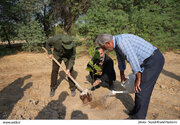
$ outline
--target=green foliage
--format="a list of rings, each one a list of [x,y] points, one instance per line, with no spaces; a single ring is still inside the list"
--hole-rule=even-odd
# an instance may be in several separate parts
[[[90,72],[93,72],[94,75],[94,71],[95,70],[96,71],[102,71],[102,70],[98,65],[94,63],[94,60],[99,60],[100,59],[100,55],[98,50],[93,51],[92,49],[91,52],[88,54],[93,58],[88,62],[90,63],[88,63],[90,67],[87,66],[86,70]],[[96,74],[98,75],[98,73],[99,72],[95,73]],[[94,55],[94,56],[93,57],[93,55]]]
[[[94,67],[95,70],[98,71],[102,71],[102,70],[99,66],[95,64]]]
[[[177,49],[180,45],[178,35],[180,33],[179,18],[180,17],[178,13],[179,7],[180,5],[178,1],[167,1],[164,0],[160,1],[156,1],[146,2],[146,5],[145,3],[141,6],[134,7],[133,11],[130,12],[132,12],[130,18],[131,23],[134,25],[135,25],[135,34],[140,36],[142,37],[153,44],[154,45],[164,51],[171,49]]]
[[[176,0],[150,0],[152,1],[146,0],[141,1],[135,0],[127,0],[129,1],[124,0],[118,1],[120,0],[92,0],[92,5],[89,9],[86,14],[79,18],[78,22],[80,27],[79,29],[79,33],[85,36],[89,40],[95,40],[96,36],[102,33],[108,33],[114,35],[125,33],[129,33],[137,35],[143,38],[154,45],[159,48],[163,51],[169,50],[176,49],[180,48],[180,41],[179,43],[180,35],[180,1]]]
[[[76,45],[81,46],[82,45],[86,45],[88,41],[85,41],[87,40],[83,37],[85,36],[79,35],[77,34],[74,38],[74,43],[75,41]]]
[[[89,72],[93,72],[93,69],[89,67],[88,67],[85,69]],[[91,60],[89,63],[89,65],[91,61],[92,62]]]
[[[76,35],[77,31],[77,27],[74,23],[74,22],[81,14],[85,13],[90,5],[90,0],[72,1],[74,0],[31,0],[1,0],[0,3],[0,40],[3,41],[8,41],[10,46],[10,44],[11,40],[21,40],[26,41],[26,42],[23,47],[24,50],[29,51],[34,51],[38,50],[37,48],[44,40],[44,34],[48,37],[55,34],[62,32],[67,31],[72,35]],[[61,24],[56,28],[52,28],[57,25],[55,24]],[[54,32],[50,32],[54,29],[55,29]],[[41,32],[43,28],[44,32]]]
[[[21,24],[19,24],[18,33],[17,39],[21,40],[25,40],[26,42],[23,46],[23,50],[31,52],[32,51],[39,51],[40,49],[40,48],[44,42],[45,40],[45,34],[44,34],[40,25],[37,21],[33,21],[26,24],[27,25]]]
[[[53,36],[52,35],[62,34],[64,31],[61,25],[58,25],[52,28],[52,32],[50,33],[53,33],[49,35]]]
[[[34,11],[32,13],[35,17],[35,18],[43,27],[44,32],[46,36],[47,37],[51,36],[53,32],[53,29],[55,28],[53,28],[56,22],[54,22],[55,19],[53,17],[53,13],[52,15],[53,11],[53,7],[51,2],[53,1],[51,0],[34,0],[36,1],[34,7]]]
[[[93,60],[100,59],[100,54],[98,50],[95,50],[93,58]]]
[[[15,30],[17,26],[10,22],[3,22],[1,26],[0,24],[0,41],[5,42],[3,41],[8,41],[10,46],[10,41],[14,40],[14,38],[17,34],[18,33],[14,31],[17,31]]]
[[[71,35],[75,36],[75,40],[78,45],[86,45],[90,53],[94,48],[94,41],[97,35],[101,33],[109,33],[113,35],[116,35],[124,33],[131,33],[139,36],[150,42],[154,45],[159,48],[163,51],[176,49],[180,49],[180,41],[179,43],[180,35],[180,0],[127,0],[81,0],[77,1],[71,0],[13,0],[0,0],[0,41],[8,41],[10,47],[10,42],[16,40],[20,40],[27,41],[23,47],[26,51],[36,51],[38,46],[45,38],[45,34],[47,38],[48,36],[56,34],[61,33],[68,30]],[[75,24],[75,22],[78,18],[78,20]],[[59,24],[56,28],[56,24]],[[42,30],[43,27],[44,33]]]
[[[14,40],[13,39],[16,35],[15,28],[16,30],[16,21],[17,23],[19,18],[18,13],[17,5],[14,1],[14,4],[12,1],[6,0],[1,0],[0,3],[0,40],[3,41],[8,41],[9,45],[10,46],[11,46],[10,41]]]
[[[80,29],[79,27],[79,32],[84,34],[83,35],[89,36],[88,37],[88,39],[90,39],[94,40],[98,34],[103,33],[108,33],[115,34],[116,32],[124,30],[128,22],[128,14],[127,14],[123,11],[120,9],[117,10],[117,9],[110,6],[112,3],[112,1],[110,0],[105,0],[107,1],[101,0],[98,1],[92,0],[92,5],[90,9],[88,10],[86,15],[85,15],[80,19],[78,20],[84,20],[84,23],[82,23]],[[117,6],[119,6],[119,4],[117,1]]]
[[[70,31],[69,29],[68,34],[72,36],[76,36],[76,35],[78,32],[78,27],[74,22],[71,26]]]
[[[34,15],[37,11],[38,0],[30,0],[32,1],[24,0],[16,0],[12,1],[8,0],[5,0],[0,2],[0,39],[3,41],[8,41],[9,43],[9,45],[11,45],[10,42],[16,40],[20,40],[25,41],[27,42],[23,45],[23,49],[27,50],[28,51],[32,51],[37,50],[37,48],[38,44],[42,42],[44,39],[44,35],[42,32],[42,26],[36,21],[35,20],[35,15]]]
[[[53,16],[55,20],[55,22],[62,22],[63,28],[65,32],[69,32],[70,29],[72,25],[77,19],[80,15],[85,14],[88,9],[90,5],[90,0],[51,0],[51,1]]]

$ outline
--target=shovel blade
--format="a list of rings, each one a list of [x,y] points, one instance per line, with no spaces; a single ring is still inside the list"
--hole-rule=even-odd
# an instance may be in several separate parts
[[[88,93],[83,93],[83,91],[80,95],[80,98],[84,104],[85,104],[92,101],[92,95],[89,90]]]

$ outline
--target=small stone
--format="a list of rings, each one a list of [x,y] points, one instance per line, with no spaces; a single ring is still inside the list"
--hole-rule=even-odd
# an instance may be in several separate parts
[[[165,86],[164,85],[160,85],[160,88],[165,89]]]
[[[36,105],[40,102],[39,101],[40,100],[35,101],[35,105]]]

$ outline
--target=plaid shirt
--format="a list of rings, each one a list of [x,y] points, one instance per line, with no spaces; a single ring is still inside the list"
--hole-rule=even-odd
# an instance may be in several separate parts
[[[152,45],[143,39],[135,35],[129,34],[119,34],[121,35],[113,36],[113,46],[115,50],[117,56],[118,62],[118,66],[120,70],[125,70],[126,68],[125,60],[126,60],[130,63],[133,73],[136,74],[138,72],[143,72],[143,67],[141,68],[140,66],[143,62],[146,59],[152,55],[152,54],[157,48]]]

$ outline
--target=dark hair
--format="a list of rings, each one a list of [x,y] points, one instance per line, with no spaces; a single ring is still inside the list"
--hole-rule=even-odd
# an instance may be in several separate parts
[[[103,49],[104,50],[102,47],[96,47],[95,50]]]

